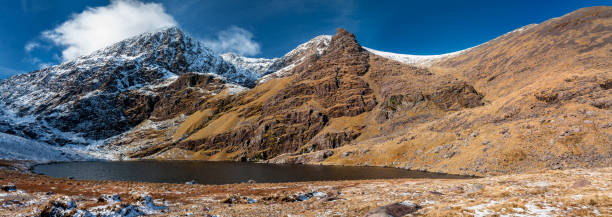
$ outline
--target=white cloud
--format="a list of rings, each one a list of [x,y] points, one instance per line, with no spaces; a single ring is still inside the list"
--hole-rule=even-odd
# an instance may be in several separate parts
[[[37,48],[41,46],[41,44],[37,42],[31,41],[27,43],[26,44],[24,47],[25,51],[28,52],[32,51],[32,50]]]
[[[144,3],[133,0],[113,0],[108,6],[89,8],[78,14],[74,14],[70,19],[59,26],[55,29],[43,32],[42,36],[56,44],[65,48],[62,52],[62,58],[64,61],[73,59],[80,56],[89,54],[96,50],[103,48],[126,38],[165,27],[175,26],[177,24],[173,17],[166,13],[164,8],[161,4],[155,3]]]
[[[246,55],[249,56],[258,54],[260,51],[260,44],[252,40],[253,34],[247,30],[234,26],[233,26],[225,30],[221,31],[217,34],[217,38],[212,40],[204,40],[203,42],[205,45],[218,53],[225,53],[230,52],[242,55]]]

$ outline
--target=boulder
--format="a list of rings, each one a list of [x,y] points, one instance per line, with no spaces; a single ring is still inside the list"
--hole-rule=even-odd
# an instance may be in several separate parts
[[[592,184],[591,183],[591,182],[587,180],[584,179],[577,181],[570,187],[574,189],[579,188],[585,187]]]
[[[377,208],[371,211],[366,214],[366,217],[400,217],[413,213],[422,208],[421,206],[415,203],[413,203],[409,201],[402,201],[404,202],[395,203],[380,207]]]
[[[16,191],[17,189],[15,185],[3,185],[2,188],[3,191],[9,192]]]

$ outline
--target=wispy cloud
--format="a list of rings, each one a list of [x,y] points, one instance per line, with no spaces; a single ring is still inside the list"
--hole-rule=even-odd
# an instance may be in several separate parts
[[[41,46],[42,45],[38,42],[34,41],[31,41],[25,44],[24,48],[26,52],[30,52],[35,49]]]
[[[72,18],[66,21],[53,30],[43,31],[42,36],[57,45],[63,47],[62,58],[64,61],[73,59],[79,56],[86,55],[94,51],[105,47],[126,38],[165,27],[178,25],[173,17],[166,13],[163,5],[156,3],[145,3],[134,0],[113,0],[109,5],[101,7],[89,8],[78,14],[73,15]],[[36,47],[33,43],[31,46],[26,45],[26,51],[29,47],[32,49]]]
[[[255,55],[260,53],[260,47],[259,43],[253,40],[253,34],[250,32],[242,28],[234,26],[224,30],[217,33],[217,38],[209,40],[203,40],[203,44],[218,53],[225,53],[229,52],[234,53],[241,55],[245,55],[250,56]]]

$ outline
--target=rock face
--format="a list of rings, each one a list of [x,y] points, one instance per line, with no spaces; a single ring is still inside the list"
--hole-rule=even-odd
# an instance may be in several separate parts
[[[300,64],[294,67],[290,73],[294,76],[286,78],[284,84],[277,84],[273,90],[265,90],[268,86],[264,84],[255,88],[253,92],[265,91],[270,93],[259,96],[253,96],[237,95],[221,102],[211,102],[202,109],[211,109],[221,116],[217,119],[235,120],[241,119],[243,123],[237,123],[225,132],[209,135],[210,129],[205,126],[197,132],[187,137],[184,141],[177,143],[181,148],[194,151],[227,148],[231,152],[239,151],[245,153],[237,156],[244,159],[264,159],[284,153],[297,151],[304,143],[309,141],[325,127],[331,118],[346,116],[355,116],[371,110],[377,104],[372,91],[362,77],[368,69],[368,55],[357,43],[353,35],[344,30],[340,30],[332,39],[329,46],[322,55],[310,55]],[[318,148],[333,148],[333,146],[323,146]]]
[[[191,130],[175,137],[179,139],[172,142],[158,145],[137,153],[131,157],[142,157],[175,148],[207,154],[200,157],[207,158],[224,155],[223,159],[240,160],[265,160],[287,153],[308,153],[319,150],[337,148],[351,143],[367,131],[368,119],[377,119],[376,125],[386,126],[396,124],[401,118],[392,118],[416,112],[421,115],[410,118],[416,120],[427,120],[435,116],[433,111],[443,113],[482,105],[481,96],[469,84],[449,76],[438,76],[425,69],[420,69],[373,55],[359,45],[354,35],[341,28],[328,42],[328,47],[319,53],[308,55],[297,65],[293,66],[286,77],[268,81],[243,94],[207,101],[199,110],[210,111],[213,115],[202,122],[187,122],[182,124],[188,126]]]

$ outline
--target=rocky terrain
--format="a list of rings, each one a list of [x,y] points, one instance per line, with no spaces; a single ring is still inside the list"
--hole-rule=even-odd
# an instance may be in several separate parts
[[[396,54],[361,47],[358,37],[341,28],[334,36],[319,36],[279,58],[268,59],[243,57],[233,54],[217,55],[175,27],[139,35],[75,60],[0,81],[0,132],[54,147],[62,146],[93,158],[120,159],[176,159],[254,161],[259,162],[386,166],[459,174],[486,175],[528,172],[543,169],[610,167],[612,150],[612,93],[610,56],[612,32],[612,7],[592,7],[578,10],[562,17],[523,27],[476,47],[444,55],[424,56]]]
[[[2,162],[4,169],[0,169],[0,216],[106,216],[136,216],[143,215],[166,216],[489,216],[493,215],[510,216],[612,216],[612,168],[536,171],[538,172],[473,179],[446,180],[438,179],[405,179],[337,181],[289,183],[246,183],[225,185],[173,184],[103,181],[83,181],[53,178],[10,169],[21,165]]]

